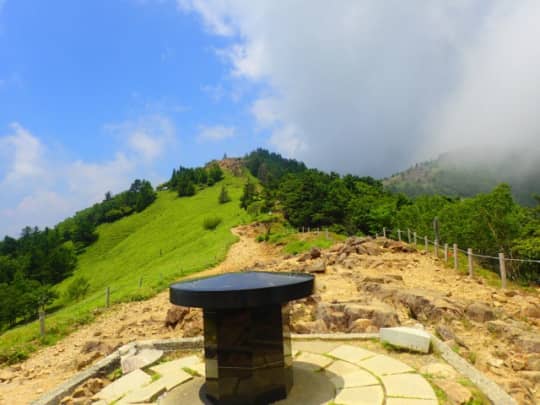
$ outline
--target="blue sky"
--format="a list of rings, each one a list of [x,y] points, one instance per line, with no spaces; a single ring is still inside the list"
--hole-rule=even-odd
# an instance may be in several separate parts
[[[204,29],[196,15],[182,12],[174,2],[100,1],[63,1],[39,2],[26,0],[5,1],[0,13],[0,138],[3,152],[0,173],[11,193],[3,195],[0,204],[0,234],[17,234],[23,225],[52,225],[58,220],[100,199],[107,189],[117,192],[129,187],[131,180],[137,177],[149,178],[155,183],[168,177],[173,167],[200,165],[224,154],[241,155],[266,142],[264,131],[254,131],[249,105],[258,86],[237,80],[231,76],[218,50],[227,46],[231,39],[212,35]]]
[[[408,1],[344,0],[330,4],[327,0],[97,0],[0,0],[0,234],[17,235],[25,225],[49,226],[102,199],[106,191],[118,192],[126,189],[135,178],[147,178],[155,184],[168,178],[173,167],[199,165],[224,155],[239,156],[261,146],[321,169],[383,178],[414,163],[456,148],[493,145],[509,147],[538,145],[540,90],[540,55],[537,40],[540,36],[540,2],[533,0]]]

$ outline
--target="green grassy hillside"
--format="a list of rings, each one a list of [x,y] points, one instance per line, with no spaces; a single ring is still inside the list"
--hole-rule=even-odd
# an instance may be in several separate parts
[[[174,192],[159,192],[157,200],[143,212],[98,227],[99,239],[81,255],[73,276],[65,280],[55,288],[61,296],[53,306],[59,309],[47,317],[47,341],[39,340],[39,329],[37,321],[11,330],[0,336],[0,357],[14,362],[42,343],[50,344],[73,330],[77,325],[91,320],[93,310],[105,306],[105,287],[111,287],[111,303],[147,298],[166,288],[169,283],[185,275],[211,267],[223,259],[229,247],[235,240],[229,229],[241,223],[247,218],[239,206],[239,200],[245,179],[226,174],[225,179],[212,187],[200,191],[193,197],[178,198]],[[90,289],[86,297],[78,302],[68,302],[65,291],[73,279],[81,276],[90,280]],[[213,215],[219,216],[223,220],[214,231],[205,230],[202,225],[204,218]],[[226,184],[232,201],[225,204],[218,204],[218,197],[222,184]],[[138,282],[142,276],[142,288]]]

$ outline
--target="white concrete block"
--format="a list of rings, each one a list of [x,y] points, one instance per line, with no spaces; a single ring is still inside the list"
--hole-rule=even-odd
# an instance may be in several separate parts
[[[380,328],[380,338],[381,342],[386,342],[395,346],[412,350],[424,353],[429,353],[431,337],[427,332],[415,328],[405,327],[394,327],[390,328]]]

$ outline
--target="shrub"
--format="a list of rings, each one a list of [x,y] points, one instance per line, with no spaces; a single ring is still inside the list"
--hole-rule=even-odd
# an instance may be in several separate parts
[[[213,230],[220,224],[222,220],[220,217],[214,216],[209,216],[211,217],[206,217],[203,222],[203,225],[204,229],[209,230]]]
[[[221,205],[230,201],[230,196],[229,198],[228,192],[225,186],[223,185],[220,192],[218,199],[218,201]]]
[[[70,283],[67,289],[67,295],[69,299],[74,300],[78,300],[86,295],[89,289],[90,285],[88,280],[84,277],[77,277]]]

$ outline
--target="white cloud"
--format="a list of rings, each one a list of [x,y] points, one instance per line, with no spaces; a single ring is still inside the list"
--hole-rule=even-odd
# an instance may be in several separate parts
[[[0,178],[1,182],[6,183],[14,183],[28,179],[35,179],[41,177],[45,174],[45,170],[43,166],[42,156],[44,152],[44,148],[40,141],[18,123],[11,123],[12,134],[0,137],[0,154],[5,167],[1,170],[6,172]]]
[[[163,154],[168,144],[174,142],[176,131],[174,124],[170,119],[160,114],[154,114],[134,120],[123,122],[119,124],[109,124],[105,125],[105,129],[119,136],[129,147],[134,152],[147,163],[151,163]]]
[[[202,126],[199,128],[199,132],[196,138],[201,141],[219,141],[233,137],[236,135],[236,131],[235,127],[216,125],[218,126]]]
[[[248,1],[244,0],[182,0],[181,8],[200,14],[208,29],[219,35],[228,37],[231,45],[219,52],[225,55],[231,77],[260,85],[264,90],[263,102],[255,102],[251,110],[260,126],[269,125],[274,132],[270,142],[280,150],[319,168],[385,176],[419,159],[443,151],[448,145],[439,139],[453,139],[461,142],[484,141],[490,132],[502,142],[525,143],[534,134],[538,134],[535,110],[540,90],[538,79],[538,2],[532,0],[516,2],[473,0],[469,1],[435,2],[416,1],[388,2],[376,0],[327,2],[310,0],[290,2],[286,6],[273,0]]]
[[[136,177],[148,178],[148,174],[160,160],[174,141],[175,132],[174,127],[169,119],[163,116],[152,116],[105,127],[113,132],[120,138],[120,145],[117,152],[111,158],[100,161],[94,161],[58,159],[59,154],[50,144],[46,147],[38,137],[19,124],[11,124],[11,133],[0,137],[0,185],[2,189],[2,197],[0,201],[0,239],[5,233],[16,237],[24,226],[51,226],[80,210],[102,200],[107,190],[115,193],[125,190]]]

